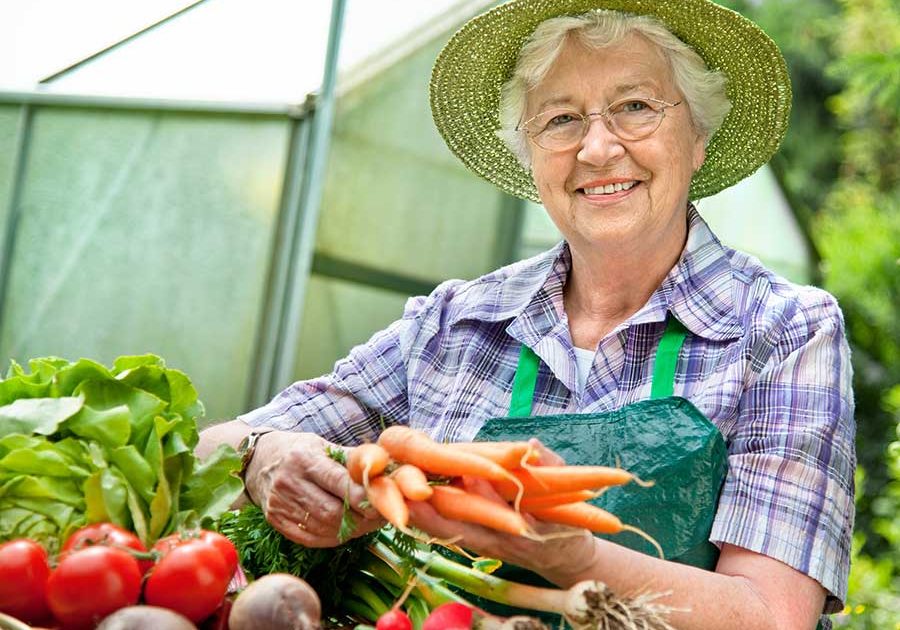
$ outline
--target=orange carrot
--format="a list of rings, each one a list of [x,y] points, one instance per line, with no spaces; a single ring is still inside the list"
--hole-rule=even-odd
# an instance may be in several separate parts
[[[390,462],[390,457],[387,451],[377,444],[367,443],[356,447],[351,450],[347,458],[347,468],[351,478],[354,482],[368,486],[370,478],[381,474],[386,468]]]
[[[507,469],[518,468],[524,464],[538,462],[540,455],[537,450],[527,442],[459,442],[446,445],[452,449],[476,454],[489,459]]]
[[[418,467],[408,464],[403,464],[391,473],[391,477],[393,478],[403,495],[408,499],[418,501],[423,501],[429,499],[433,493],[432,487],[428,484],[428,480],[424,473]]]
[[[534,510],[548,508],[571,503],[580,503],[596,497],[598,493],[588,490],[581,490],[569,492],[538,496],[527,496],[522,499],[520,505],[520,511],[530,512]]]
[[[592,532],[603,534],[615,534],[625,531],[631,532],[640,536],[653,546],[660,558],[664,558],[664,551],[657,541],[647,533],[637,527],[623,523],[614,515],[605,510],[588,503],[572,503],[543,509],[529,510],[528,513],[542,521],[587,529]]]
[[[571,466],[538,466],[512,471],[524,489],[524,496],[540,496],[580,490],[594,490],[609,486],[622,485],[634,479],[632,474],[623,469],[599,466]],[[519,486],[506,480],[492,480],[499,494],[508,500],[514,500],[519,490]]]
[[[529,513],[540,520],[587,529],[595,533],[603,533],[610,534],[622,532],[624,527],[620,520],[615,516],[607,511],[588,503],[572,503],[548,508],[528,510]]]
[[[380,475],[371,479],[367,489],[368,500],[375,509],[390,523],[402,531],[406,530],[409,519],[409,510],[402,493],[394,480],[384,475]]]
[[[522,516],[509,507],[476,494],[467,492],[456,487],[439,485],[433,487],[433,494],[429,502],[439,514],[449,519],[478,524],[499,531],[515,535],[522,535],[528,533],[529,528],[527,523]]]
[[[435,442],[424,432],[406,427],[397,425],[385,429],[379,437],[378,444],[384,448],[394,460],[414,465],[424,471],[439,475],[452,476],[470,475],[491,480],[507,480],[515,487],[516,481],[511,472],[494,462],[482,456],[454,449],[448,445]]]

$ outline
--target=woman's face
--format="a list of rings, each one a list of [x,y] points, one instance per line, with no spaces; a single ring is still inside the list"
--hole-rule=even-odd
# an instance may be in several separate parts
[[[557,152],[547,151],[531,143],[533,177],[542,200],[551,218],[572,247],[629,247],[638,244],[658,247],[676,239],[683,242],[685,214],[691,177],[704,160],[704,139],[694,130],[687,105],[667,108],[661,126],[651,136],[635,141],[624,141],[609,131],[602,117],[595,116],[583,141],[573,149]],[[618,45],[600,50],[589,50],[576,41],[568,41],[543,81],[528,93],[525,119],[549,109],[562,106],[586,113],[603,111],[611,103],[628,96],[657,98],[672,104],[683,99],[674,84],[668,63],[656,46],[640,36],[630,35]],[[602,186],[617,183],[633,184],[630,188],[607,194],[602,193]]]

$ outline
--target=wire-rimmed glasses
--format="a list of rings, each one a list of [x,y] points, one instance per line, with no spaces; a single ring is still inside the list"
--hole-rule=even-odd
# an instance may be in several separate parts
[[[603,111],[583,114],[576,110],[564,107],[555,108],[542,112],[520,124],[516,129],[524,132],[537,146],[550,151],[564,151],[576,147],[587,134],[592,117],[602,117],[608,129],[622,140],[631,141],[646,138],[657,130],[665,116],[665,109],[679,105],[682,101],[672,103],[649,97],[627,97],[612,103]]]

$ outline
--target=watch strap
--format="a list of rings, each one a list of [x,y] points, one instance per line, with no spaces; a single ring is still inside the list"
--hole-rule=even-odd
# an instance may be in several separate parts
[[[276,429],[268,429],[254,430],[244,437],[238,447],[237,451],[241,459],[241,464],[238,476],[245,481],[246,472],[254,456],[258,441],[262,436],[274,431]]]

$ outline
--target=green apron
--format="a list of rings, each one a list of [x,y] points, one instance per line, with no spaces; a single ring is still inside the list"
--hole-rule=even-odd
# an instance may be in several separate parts
[[[592,502],[616,515],[622,522],[642,529],[660,544],[667,559],[709,569],[715,568],[719,551],[708,539],[727,465],[727,451],[721,432],[687,399],[672,396],[678,355],[688,331],[674,317],[670,317],[656,353],[650,400],[638,402],[608,413],[530,416],[540,360],[532,350],[523,344],[514,381],[509,416],[487,420],[474,440],[483,441],[524,440],[535,437],[571,464],[619,466],[654,484],[650,489],[634,484],[610,489]],[[656,551],[646,540],[629,531],[604,537],[635,550],[656,556]],[[497,574],[521,582],[548,584],[536,575],[518,567],[503,565]],[[510,609],[482,602],[488,608],[500,614],[513,614]]]

